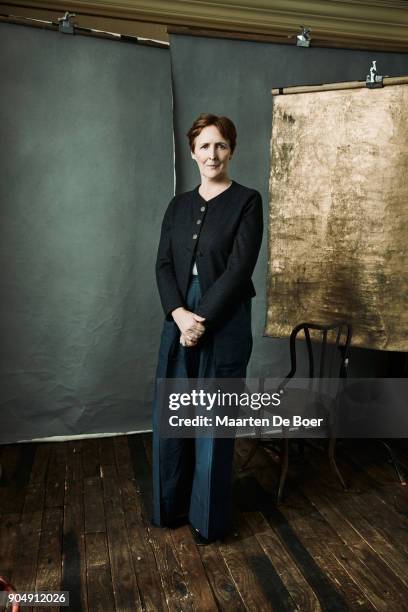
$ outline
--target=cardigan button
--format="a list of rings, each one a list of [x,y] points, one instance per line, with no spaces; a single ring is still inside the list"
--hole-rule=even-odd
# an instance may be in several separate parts
[[[194,233],[196,234],[193,234],[192,238],[194,239],[192,240],[196,240],[198,236],[198,234]]]
[[[198,219],[196,223],[198,225],[202,224],[201,223],[201,219]]]
[[[201,212],[204,212],[205,210],[205,206],[203,206],[200,208]]]

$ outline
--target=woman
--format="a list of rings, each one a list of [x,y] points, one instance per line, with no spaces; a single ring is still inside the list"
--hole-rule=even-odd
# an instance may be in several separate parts
[[[252,347],[251,320],[251,298],[256,294],[251,278],[261,245],[263,226],[261,197],[258,192],[238,184],[229,178],[228,167],[236,146],[236,128],[230,119],[209,114],[201,114],[187,133],[193,160],[197,163],[202,183],[194,190],[174,197],[164,216],[156,265],[157,284],[166,318],[161,340],[157,378],[244,378]],[[234,440],[215,438],[175,439],[160,438],[158,434],[158,409],[154,406],[153,442],[154,524],[171,526],[189,520],[197,544],[205,544],[225,534],[227,530],[229,496]]]

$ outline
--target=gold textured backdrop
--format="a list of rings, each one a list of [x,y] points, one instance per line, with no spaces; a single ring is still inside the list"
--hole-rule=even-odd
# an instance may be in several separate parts
[[[408,351],[408,85],[397,85],[374,90],[364,88],[282,95],[274,98],[271,157],[269,225],[268,302],[265,334],[277,337],[287,337],[294,325],[304,321],[329,322],[344,318],[353,324],[353,345],[374,349]]]

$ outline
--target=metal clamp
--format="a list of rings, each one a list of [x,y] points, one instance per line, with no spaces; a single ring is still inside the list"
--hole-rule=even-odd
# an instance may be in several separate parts
[[[370,74],[366,75],[366,87],[369,88],[382,88],[384,85],[383,80],[383,76],[377,74],[376,64],[376,60],[372,60],[372,65],[370,68]]]
[[[297,35],[297,43],[296,41],[297,46],[304,47],[309,47],[310,45],[311,39],[310,32],[312,31],[311,28],[302,25],[301,27],[300,25],[301,31],[301,33]]]
[[[58,23],[59,32],[67,34],[74,34],[75,25],[74,22],[74,17],[77,15],[73,13],[69,13],[68,10],[63,17],[57,19]]]

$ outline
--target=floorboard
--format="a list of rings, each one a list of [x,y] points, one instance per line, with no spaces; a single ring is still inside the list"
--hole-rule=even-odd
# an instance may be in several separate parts
[[[3,475],[0,485],[0,574],[10,580],[18,590],[65,590],[70,592],[70,608],[76,612],[194,611],[349,612],[408,612],[408,488],[400,485],[379,442],[343,441],[337,448],[338,465],[349,486],[344,492],[330,469],[326,453],[317,444],[307,445],[303,457],[292,454],[283,504],[275,505],[279,464],[276,453],[260,448],[244,471],[240,469],[254,443],[249,440],[238,440],[235,452],[231,532],[225,538],[206,547],[197,547],[187,524],[176,529],[158,528],[151,523],[152,486],[151,477],[152,448],[150,434],[50,443],[7,445],[0,448]],[[408,447],[400,440],[394,448],[402,463],[408,464]]]

